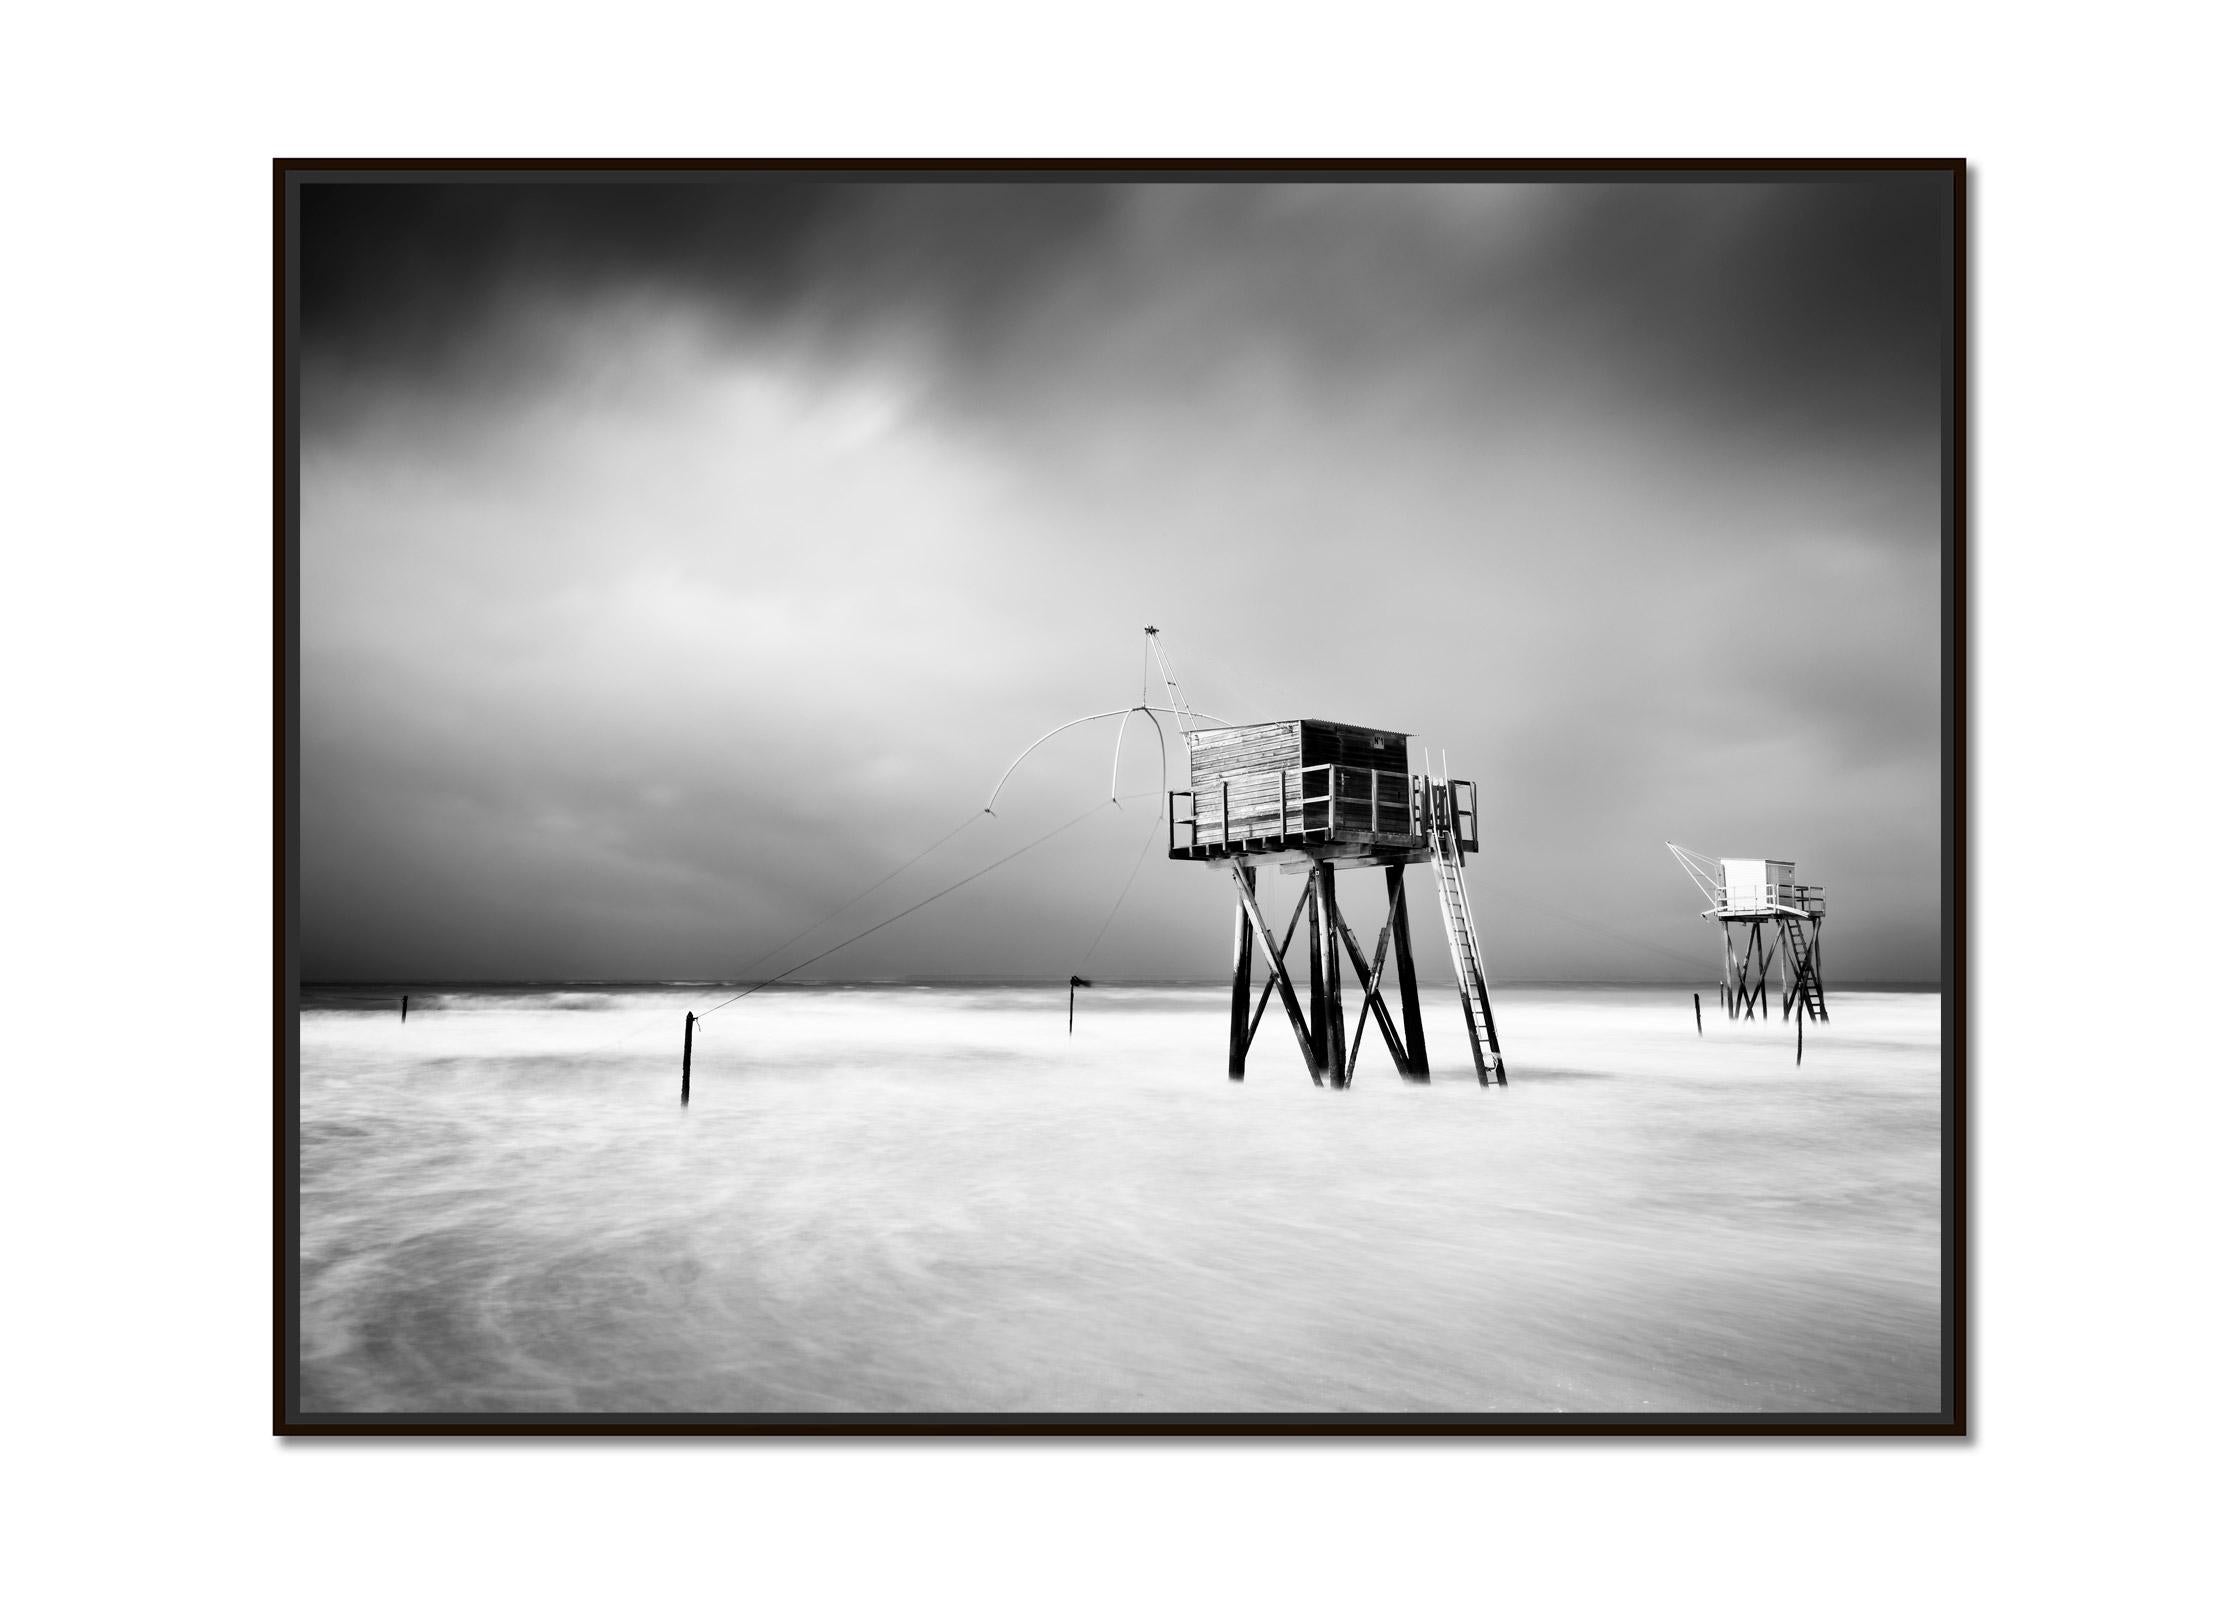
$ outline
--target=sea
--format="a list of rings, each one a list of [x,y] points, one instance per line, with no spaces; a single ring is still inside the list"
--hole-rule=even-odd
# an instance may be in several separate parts
[[[1731,1020],[1687,989],[1609,985],[1507,986],[1492,994],[1510,1082],[1481,1088],[1452,989],[1426,989],[1432,1082],[1402,1082],[1372,1025],[1350,1091],[1316,1089],[1278,1005],[1261,1023],[1243,1083],[1227,1078],[1227,985],[1109,984],[1055,984],[780,985],[750,994],[688,985],[307,986],[300,1015],[298,1400],[307,1419],[355,1414],[1927,1414],[1942,1405],[1940,996],[1932,991],[1834,990],[1827,1024],[1794,1025]],[[693,1040],[689,1104],[681,1064],[687,1010],[708,1014]]]

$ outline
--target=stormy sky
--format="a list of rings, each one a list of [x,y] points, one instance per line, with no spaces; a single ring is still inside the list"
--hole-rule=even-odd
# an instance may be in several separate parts
[[[306,183],[300,201],[302,954],[309,979],[740,977],[788,966],[1095,806],[1111,787],[1113,722],[1054,739],[1023,766],[997,809],[813,938],[752,964],[972,815],[1019,748],[1058,722],[1140,698],[1144,624],[1160,626],[1192,703],[1231,722],[1313,715],[1403,731],[1483,788],[1485,845],[1469,877],[1494,976],[1716,981],[1715,939],[1663,839],[1715,854],[1784,856],[1828,890],[1831,980],[1933,979],[1939,966],[1939,591],[1944,180],[1317,184],[785,181],[731,176],[695,182]],[[1150,848],[1162,768],[1140,717],[1120,753],[1129,799],[802,976],[1219,977],[1230,933],[1226,879]],[[1373,927],[1373,874],[1340,874],[1349,916]],[[1428,877],[1416,884],[1418,940],[1444,970]]]

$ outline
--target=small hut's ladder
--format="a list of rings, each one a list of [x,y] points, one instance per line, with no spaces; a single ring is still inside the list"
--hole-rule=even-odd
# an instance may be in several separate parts
[[[1790,967],[1796,990],[1795,1001],[1804,1005],[1812,1020],[1824,1023],[1829,1020],[1817,959],[1817,924],[1812,924],[1808,933],[1805,919],[1783,917],[1782,921]],[[1785,1021],[1789,1013],[1792,997],[1785,996],[1783,1014]]]
[[[1430,805],[1429,829],[1441,908],[1467,1022],[1477,1079],[1482,1086],[1505,1086],[1506,1078],[1484,978],[1481,952],[1464,885],[1460,840],[1456,836],[1452,786],[1421,779]]]

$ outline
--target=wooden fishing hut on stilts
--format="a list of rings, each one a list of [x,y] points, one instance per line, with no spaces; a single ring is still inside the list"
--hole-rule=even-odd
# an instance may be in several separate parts
[[[1168,792],[1169,859],[1201,861],[1230,876],[1237,891],[1228,1076],[1242,1081],[1247,1056],[1272,992],[1279,997],[1316,1085],[1349,1088],[1367,1024],[1373,1019],[1404,1081],[1429,1081],[1429,1070],[1406,907],[1406,867],[1432,865],[1479,1083],[1506,1085],[1479,945],[1463,882],[1463,855],[1479,850],[1476,784],[1412,773],[1405,734],[1322,720],[1305,719],[1187,731],[1191,788]],[[1334,874],[1354,868],[1383,868],[1387,911],[1373,957],[1366,956],[1339,909]],[[1273,935],[1257,896],[1260,869],[1270,867],[1307,879],[1280,940]],[[1303,1011],[1284,963],[1303,912],[1307,923],[1309,995]],[[1341,997],[1341,948],[1362,988],[1362,1008],[1349,1046]],[[1388,957],[1399,992],[1401,1019],[1394,1023],[1382,989]],[[1271,969],[1255,1006],[1251,996],[1255,945]]]
[[[1725,949],[1721,992],[1730,1020],[1771,1016],[1768,980],[1778,968],[1783,1001],[1781,1015],[1786,1022],[1795,1006],[1816,1023],[1829,1021],[1821,965],[1821,927],[1827,910],[1822,888],[1796,883],[1794,862],[1760,858],[1711,858],[1667,841],[1667,847],[1711,904],[1700,916],[1719,924]]]

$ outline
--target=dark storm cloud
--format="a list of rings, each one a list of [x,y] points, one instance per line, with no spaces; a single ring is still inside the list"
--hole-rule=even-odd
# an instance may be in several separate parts
[[[1057,720],[1134,696],[1141,623],[1167,625],[1193,697],[1230,718],[1325,715],[1414,731],[1488,786],[1488,936],[1505,974],[1631,976],[1697,936],[1686,886],[1658,843],[1794,856],[1840,908],[1850,975],[1927,977],[1936,965],[1940,260],[1935,187],[1901,180],[1820,184],[713,184],[310,187],[304,201],[305,959],[323,975],[717,974],[830,909],[968,811],[1021,742]],[[1030,972],[1080,956],[1142,845],[1143,811],[1087,825],[1031,874],[996,877],[854,952],[844,972]],[[1218,884],[1199,869],[1145,867],[1101,954],[1121,971],[1204,973],[1219,951]],[[1105,792],[1110,727],[1048,746],[996,824],[957,845],[960,871]],[[1159,766],[1141,741],[1122,763],[1122,789],[1155,789]]]
[[[309,359],[378,368],[420,382],[455,380],[480,359],[480,337],[524,293],[582,297],[640,285],[718,295],[741,307],[781,299],[801,286],[799,255],[820,213],[833,209],[837,192],[825,186],[776,183],[707,188],[658,184],[564,185],[313,183],[301,191],[303,345]]]
[[[1937,380],[1941,268],[1938,188],[1934,181],[1904,179],[1761,186],[1662,185],[1589,191],[1540,288],[1554,291],[1606,340],[1638,349],[1676,383],[1727,391],[1761,407],[1832,403],[1853,414],[1901,401],[1912,419]]]
[[[777,179],[593,184],[307,184],[302,191],[302,323],[305,360],[339,372],[435,386],[501,383],[549,369],[535,344],[502,342],[520,308],[633,296],[686,300],[748,332],[800,318],[837,332],[905,310],[912,319],[937,318],[961,346],[970,346],[1027,285],[1047,275],[1114,203],[1112,192],[1078,185],[956,186],[929,204],[921,188]]]
[[[791,180],[567,184],[310,184],[303,189],[303,332],[308,361],[438,388],[546,373],[550,354],[533,338],[502,342],[521,308],[637,297],[682,300],[745,331],[784,327],[843,344],[906,333],[929,341],[943,380],[997,412],[1121,384],[1167,400],[1236,369],[1240,349],[1319,381],[1379,384],[1497,329],[1528,368],[1548,375],[1592,360],[1678,404],[1729,408],[1796,428],[1876,427],[1920,418],[1937,385],[1941,241],[1936,181],[1905,177],[1780,184],[1437,185],[1400,197],[1384,186],[829,183]],[[1159,310],[1210,275],[1229,284],[1217,343]],[[1516,222],[1477,207],[1480,200],[1523,202]],[[1139,343],[1115,351],[1114,328]]]

